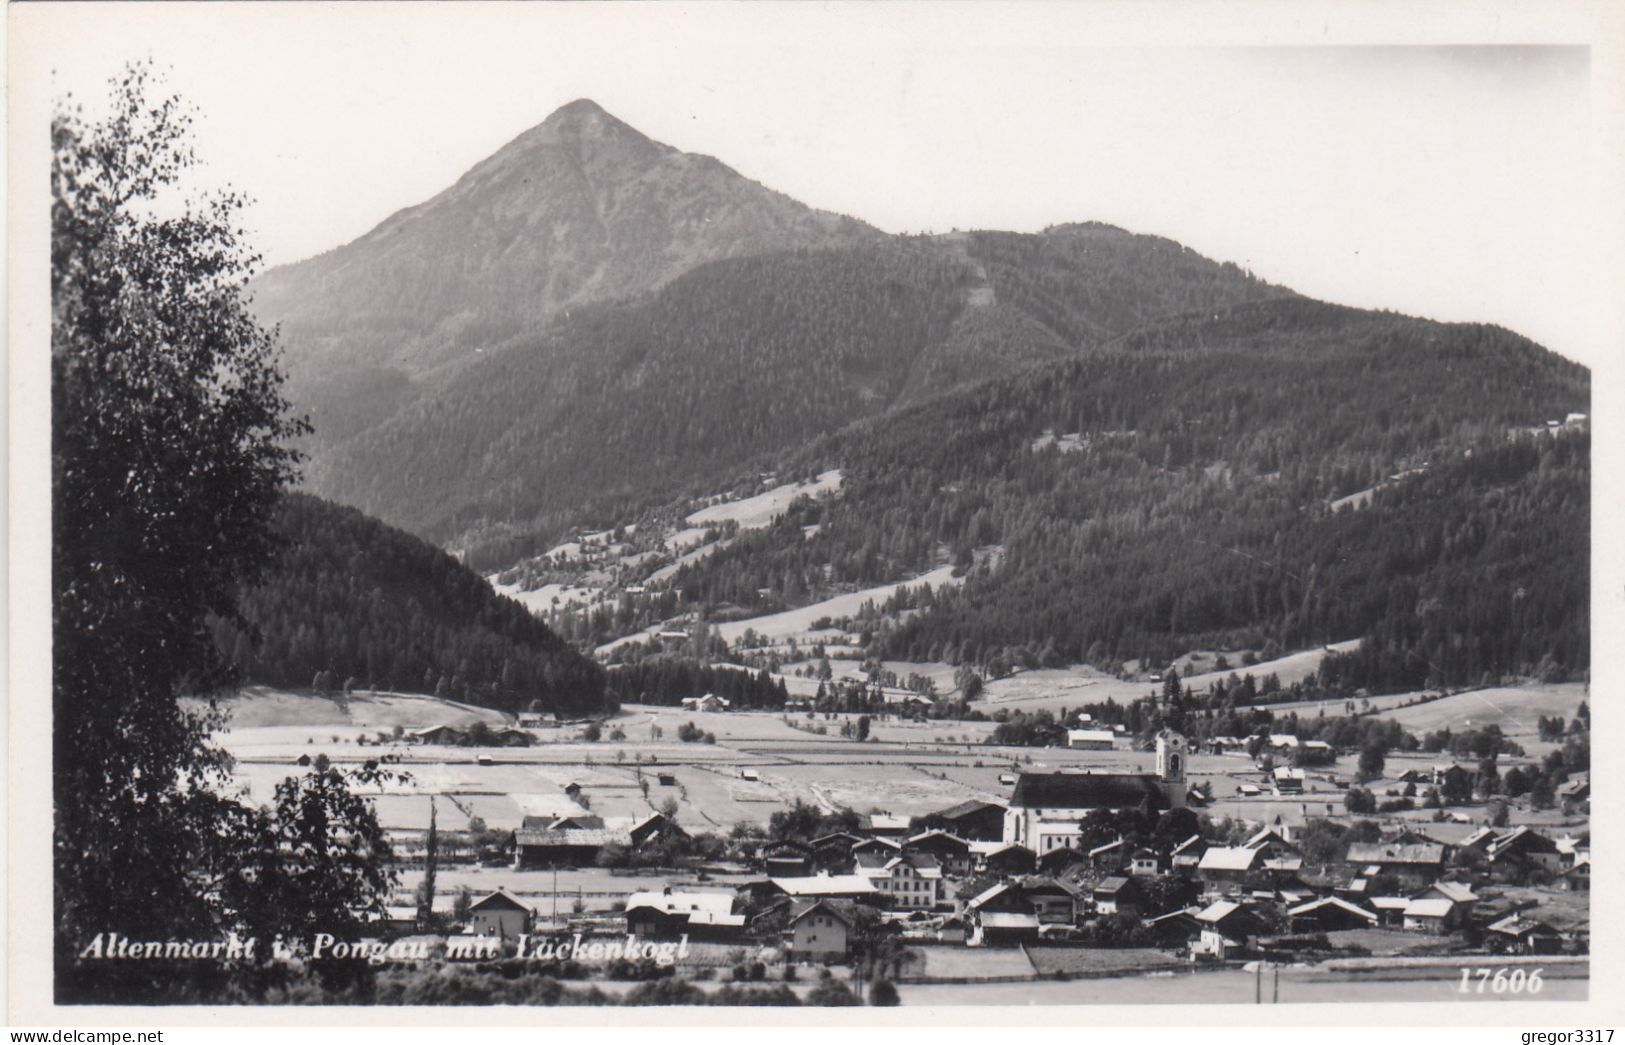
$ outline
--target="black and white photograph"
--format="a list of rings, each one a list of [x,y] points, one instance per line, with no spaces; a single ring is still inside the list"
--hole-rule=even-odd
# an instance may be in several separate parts
[[[1621,341],[1621,14],[1604,5],[1172,4],[34,3],[10,6],[10,1023],[20,1026],[264,1023],[293,1010],[363,1022],[458,1023],[528,1009],[547,1022],[636,1023],[684,1007],[700,1022],[814,1023],[839,1006],[857,1023],[952,1023],[974,1008],[1013,1020],[1260,1020],[1260,1006],[1292,1005],[1290,1023],[1617,1024],[1617,934],[1593,933],[1593,740],[1614,737],[1621,574],[1607,551],[1622,498],[1604,474]],[[1621,889],[1619,832],[1600,846],[1599,926]]]

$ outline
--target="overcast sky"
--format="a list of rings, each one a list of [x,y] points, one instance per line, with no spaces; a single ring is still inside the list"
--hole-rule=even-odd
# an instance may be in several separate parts
[[[865,6],[455,6],[166,4],[13,6],[12,17],[55,32],[48,59],[55,89],[92,104],[127,58],[149,54],[202,116],[198,140],[209,174],[257,198],[248,223],[268,264],[294,261],[352,240],[399,208],[426,200],[482,158],[574,97],[590,97],[647,135],[685,150],[713,154],[744,174],[817,207],[849,213],[891,232],[989,228],[1035,231],[1055,222],[1097,220],[1168,237],[1319,298],[1446,319],[1496,321],[1586,363],[1604,351],[1592,309],[1594,209],[1588,182],[1591,57],[1585,46],[1301,46],[1352,37],[1346,26],[1270,18],[1171,21],[1173,6],[915,4]],[[1418,32],[1416,40],[1487,38]]]

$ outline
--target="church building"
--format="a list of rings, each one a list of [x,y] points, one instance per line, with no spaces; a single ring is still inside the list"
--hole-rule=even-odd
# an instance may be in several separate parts
[[[1023,845],[1040,856],[1058,848],[1076,848],[1081,820],[1091,812],[1103,809],[1116,811],[1144,807],[1156,813],[1185,806],[1187,741],[1181,734],[1165,729],[1156,738],[1156,773],[1150,774],[1055,772],[1024,772],[1019,775],[1005,816],[1003,841],[1007,845]]]

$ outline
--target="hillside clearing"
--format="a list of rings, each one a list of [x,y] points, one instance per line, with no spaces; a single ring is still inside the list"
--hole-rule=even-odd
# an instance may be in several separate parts
[[[800,496],[816,497],[835,494],[840,489],[843,477],[841,470],[833,469],[821,473],[813,482],[782,485],[748,498],[715,504],[690,514],[684,521],[691,527],[703,528],[733,521],[742,530],[757,529],[769,526],[775,518],[783,514],[790,504]]]

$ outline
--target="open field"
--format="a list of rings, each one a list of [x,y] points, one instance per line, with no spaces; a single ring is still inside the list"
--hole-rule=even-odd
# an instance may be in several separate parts
[[[839,806],[917,816],[971,798],[1005,801],[1011,790],[998,777],[1018,769],[1151,772],[1154,755],[1125,748],[1104,752],[986,746],[991,723],[917,722],[873,719],[868,743],[840,737],[840,724],[857,716],[786,716],[780,712],[689,712],[677,708],[630,705],[604,724],[605,737],[619,729],[624,739],[586,743],[579,726],[536,730],[537,744],[529,748],[476,749],[403,744],[360,745],[360,736],[445,722],[500,721],[499,714],[420,696],[358,693],[346,711],[330,699],[260,689],[227,701],[233,719],[219,740],[237,758],[236,781],[252,801],[268,801],[301,755],[325,754],[338,765],[391,754],[405,779],[377,790],[385,826],[400,830],[426,830],[429,795],[436,795],[440,826],[459,831],[476,817],[495,829],[516,828],[525,816],[558,816],[582,810],[563,790],[579,783],[591,812],[610,817],[643,815],[675,800],[678,822],[693,831],[726,831],[740,821],[765,825],[772,813],[798,800],[829,809]],[[1252,761],[1244,756],[1195,754],[1188,762],[1190,780],[1210,784],[1215,800],[1208,814],[1265,823],[1343,814],[1343,793],[1327,777],[1354,778],[1355,758],[1308,772],[1304,796],[1240,798],[1239,785],[1266,783]],[[1531,729],[1536,714],[1571,714],[1585,694],[1582,685],[1562,685],[1466,693],[1391,713],[1418,733],[1446,724],[1484,723],[1489,712],[1510,732]],[[1389,760],[1388,778],[1409,767],[1429,768],[1447,755],[1395,753]],[[1515,820],[1567,829],[1578,823],[1555,810],[1536,814],[1518,807]],[[1443,833],[1471,831],[1471,823],[1431,823],[1431,810],[1382,818],[1415,821]],[[715,744],[679,742],[676,731],[687,721],[716,736]],[[1474,823],[1488,817],[1486,807],[1470,806],[1455,811]],[[1371,785],[1380,796],[1402,786],[1389,778]],[[815,723],[827,729],[822,737],[799,727]]]
[[[503,723],[505,716],[500,712],[425,695],[358,691],[351,695],[347,712],[331,699],[276,690],[261,686],[250,686],[237,695],[219,700],[218,705],[230,715],[229,727],[285,727],[301,729],[331,725],[342,725],[374,730],[388,730],[397,725],[407,728],[443,723],[466,726],[480,720],[492,725]],[[183,705],[202,709],[204,701],[184,697]]]
[[[928,585],[934,589],[957,586],[964,578],[954,576],[954,567],[944,566],[908,580],[873,587],[841,595],[804,607],[775,614],[717,625],[715,630],[726,642],[733,643],[749,629],[766,639],[773,640],[806,635],[811,629],[813,622],[823,617],[840,618],[856,615],[867,601],[880,605],[892,596],[898,588]]]
[[[1586,683],[1558,683],[1503,687],[1469,691],[1384,714],[1383,718],[1395,720],[1418,735],[1446,728],[1456,731],[1480,728],[1493,724],[1528,748],[1531,741],[1538,744],[1537,719],[1541,716],[1560,716],[1567,720],[1572,719],[1580,703],[1588,699]]]
[[[588,608],[603,598],[605,589],[591,586],[550,583],[526,592],[519,584],[500,584],[493,578],[488,578],[495,591],[518,602],[534,615],[543,616],[555,610],[573,606]]]
[[[1031,946],[1026,951],[1033,966],[1040,974],[1093,975],[1125,970],[1143,970],[1153,967],[1176,966],[1183,964],[1181,959],[1167,951],[1148,948],[1105,948],[1070,946]]]
[[[908,964],[902,972],[901,981],[928,979],[984,978],[997,976],[1030,977],[1035,975],[1034,964],[1020,948],[970,948],[956,945],[915,946],[908,949],[918,959]]]
[[[1067,668],[1020,671],[1008,677],[989,681],[985,688],[986,709],[991,710],[1002,707],[1030,711],[1046,708],[1053,711],[1061,707],[1074,708],[1091,703],[1103,703],[1110,699],[1124,704],[1158,691],[1158,684],[1145,680],[1123,680],[1085,665],[1075,665]],[[1303,651],[1244,667],[1237,661],[1228,670],[1200,672],[1183,679],[1184,686],[1200,691],[1233,673],[1239,676],[1249,674],[1260,680],[1273,673],[1285,686],[1302,680],[1318,668],[1327,651],[1344,652],[1358,648],[1358,639],[1318,649]]]

